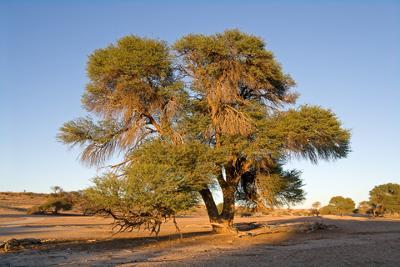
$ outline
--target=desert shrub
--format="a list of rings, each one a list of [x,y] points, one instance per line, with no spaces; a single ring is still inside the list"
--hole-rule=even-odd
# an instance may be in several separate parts
[[[72,209],[74,204],[74,199],[73,194],[64,191],[61,187],[57,186],[53,186],[55,187],[51,187],[53,193],[51,193],[49,198],[46,203],[28,209],[28,214],[57,214],[61,211],[67,211]]]
[[[58,214],[59,211],[64,210],[62,211],[67,211],[72,209],[73,205],[68,199],[62,198],[55,198],[50,200],[45,204],[43,206],[45,210],[54,214]]]
[[[313,214],[309,211],[311,210],[301,209],[294,209],[296,210],[292,210],[291,213],[292,216],[309,216]]]
[[[62,190],[58,193],[53,193],[52,196],[57,197],[61,197],[73,205],[74,210],[77,211],[81,212],[84,216],[90,215],[94,215],[97,211],[99,208],[97,204],[95,202],[91,201],[87,195],[85,190],[73,191],[67,192]]]
[[[27,210],[27,214],[31,214],[36,215],[45,214],[45,210],[43,209],[42,205],[38,205],[40,206],[34,206],[28,209]]]
[[[57,214],[61,211],[67,211],[72,209],[73,205],[73,204],[69,199],[63,198],[56,198],[52,197],[44,204],[37,206],[35,206],[28,210],[29,215],[30,214]]]
[[[262,212],[262,214],[272,216],[288,216],[292,215],[292,211],[288,209],[263,209]]]

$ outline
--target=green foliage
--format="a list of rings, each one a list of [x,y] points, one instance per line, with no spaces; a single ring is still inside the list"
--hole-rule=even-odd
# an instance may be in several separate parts
[[[336,197],[332,197],[328,205],[323,207],[320,209],[320,213],[323,215],[331,214],[336,215],[343,215],[352,213],[355,209],[355,205],[354,201],[350,198],[345,198],[341,196],[334,196]]]
[[[206,185],[211,183],[212,179],[219,170],[215,163],[217,155],[215,155],[213,150],[206,145],[198,142],[191,142],[175,144],[158,140],[154,140],[143,145],[129,156],[132,163],[127,174],[134,174],[135,170],[147,175],[147,176],[158,175],[158,181],[162,183],[163,179],[174,181],[181,186],[186,186],[197,191],[201,189]]]
[[[182,89],[182,82],[175,79],[172,66],[172,58],[165,42],[132,36],[128,36],[118,40],[117,45],[111,45],[106,48],[96,50],[89,58],[87,71],[90,81],[82,98],[83,105],[87,110],[100,118],[97,122],[91,117],[81,118],[65,123],[61,128],[57,138],[62,142],[73,146],[78,145],[83,146],[82,161],[92,165],[102,163],[114,153],[116,149],[129,153],[134,146],[140,145],[143,140],[149,137],[156,131],[161,132],[166,135],[172,134],[168,123],[174,116],[177,108],[187,96]]]
[[[272,129],[274,137],[278,137],[283,142],[283,146],[288,152],[305,158],[309,158],[312,162],[316,162],[318,158],[327,159],[335,159],[345,157],[349,151],[349,143],[350,135],[349,131],[342,128],[340,122],[330,110],[326,110],[316,106],[301,106],[298,110],[291,109],[286,112],[277,115],[267,129]]]
[[[291,103],[296,99],[296,94],[290,94],[289,89],[295,84],[290,76],[284,73],[280,65],[275,59],[272,52],[265,49],[265,43],[261,38],[243,33],[238,30],[228,30],[222,33],[212,35],[192,34],[183,37],[174,44],[174,48],[182,58],[185,72],[193,78],[193,90],[201,94],[209,94],[215,98],[211,101],[218,105],[223,102],[227,103],[235,101],[240,97],[244,99],[262,101],[267,100],[278,104]],[[231,89],[233,84],[237,92]]]
[[[173,79],[173,72],[171,58],[168,46],[165,42],[133,36],[127,36],[119,39],[116,45],[111,45],[106,48],[96,50],[89,58],[87,71],[90,81],[86,88],[86,91],[81,101],[89,111],[94,111],[101,114],[112,115],[116,112],[122,112],[126,118],[130,118],[135,110],[150,111],[162,102],[169,94],[170,87],[174,86]]]
[[[72,209],[73,205],[68,199],[62,198],[59,199],[55,198],[46,203],[43,207],[44,210],[52,210],[53,215],[54,214],[58,214],[59,211],[64,210],[62,211],[67,211]]]
[[[131,231],[136,228],[142,227],[152,233],[158,234],[162,222],[175,217],[178,212],[188,210],[199,203],[199,196],[197,192],[210,182],[212,173],[215,168],[213,162],[207,158],[207,147],[197,143],[177,145],[173,145],[163,142],[155,141],[146,144],[132,154],[132,163],[124,169],[124,176],[119,177],[112,173],[107,173],[102,177],[98,177],[93,180],[95,185],[86,191],[86,196],[98,206],[98,211],[110,214],[116,221],[117,231]]]
[[[363,201],[361,202],[360,202],[357,208],[357,213],[362,214],[367,214],[371,213],[372,206],[369,201]]]
[[[383,209],[384,212],[389,214],[400,213],[400,184],[391,183],[383,184],[375,187],[370,191],[370,204],[374,207],[379,209]]]
[[[255,176],[250,175],[242,178],[237,198],[240,200],[252,202],[258,206],[268,209],[276,207],[280,207],[284,205],[288,206],[303,201],[305,197],[302,189],[303,185],[302,181],[300,178],[300,172],[295,170],[289,171],[284,171],[281,167],[277,167],[269,170],[270,172],[266,172],[260,173]],[[254,181],[250,180],[254,178]]]
[[[29,215],[30,214],[57,214],[61,211],[67,211],[72,209],[74,205],[73,196],[70,194],[64,191],[61,187],[57,186],[56,186],[51,189],[55,192],[51,194],[51,195],[47,202],[41,205],[32,207],[32,208],[28,210]]]
[[[335,209],[332,206],[328,205],[326,206],[324,206],[319,209],[319,213],[322,215],[333,215],[337,214]]]
[[[77,192],[73,191],[69,192],[64,191],[60,186],[52,186],[51,188],[52,192],[48,198],[47,202],[41,205],[35,206],[28,210],[28,214],[57,214],[61,211],[68,211],[75,207],[79,207],[82,200],[82,196],[81,192]]]
[[[80,145],[83,149],[81,160],[91,165],[102,164],[110,157],[118,152],[123,152],[124,161],[111,167],[105,176],[94,180],[95,186],[86,192],[91,198],[102,206],[102,210],[114,217],[122,231],[142,226],[158,234],[160,222],[197,203],[200,192],[212,221],[233,220],[235,200],[252,205],[270,207],[296,204],[304,199],[303,184],[298,170],[285,170],[284,165],[292,155],[308,159],[315,163],[319,159],[338,159],[348,155],[350,134],[331,111],[315,106],[287,107],[295,102],[298,94],[290,90],[296,84],[276,60],[261,38],[234,30],[212,35],[190,34],[180,39],[171,48],[164,41],[128,36],[105,48],[96,50],[89,58],[87,69],[89,81],[82,99],[83,106],[98,120],[90,117],[81,118],[65,123],[61,128],[57,139],[71,146]],[[223,210],[219,213],[210,192],[217,184],[223,192],[224,200]]]

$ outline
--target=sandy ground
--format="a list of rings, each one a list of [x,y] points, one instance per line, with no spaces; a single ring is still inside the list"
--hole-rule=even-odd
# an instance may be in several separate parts
[[[0,208],[0,242],[12,237],[17,238],[33,237],[48,240],[43,246],[6,253],[0,253],[0,266],[151,266],[155,265],[168,266],[400,266],[400,221],[398,220],[327,216],[323,218],[309,217],[273,217],[237,218],[236,223],[255,221],[265,223],[307,221],[320,221],[338,226],[333,230],[321,230],[308,234],[304,233],[294,234],[285,233],[262,235],[255,237],[240,237],[229,235],[216,235],[210,233],[210,227],[206,216],[187,216],[179,218],[178,222],[184,234],[181,240],[172,223],[164,225],[159,237],[149,237],[147,232],[140,231],[112,236],[110,224],[112,220],[99,217],[69,216],[37,216],[27,215],[18,210]]]

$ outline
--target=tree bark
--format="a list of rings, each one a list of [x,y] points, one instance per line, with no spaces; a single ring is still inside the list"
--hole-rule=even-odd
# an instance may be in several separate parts
[[[210,222],[212,222],[218,219],[218,210],[214,200],[211,192],[209,188],[206,188],[199,191],[200,195],[201,195],[207,210],[208,215],[210,220]]]
[[[206,206],[209,218],[214,232],[221,233],[228,233],[237,232],[233,224],[235,212],[235,194],[238,184],[240,180],[240,173],[236,171],[236,166],[233,164],[229,164],[225,166],[226,174],[226,181],[222,175],[216,178],[221,188],[223,195],[223,209],[220,215],[210,190],[207,188],[200,191],[200,193]]]
[[[210,189],[206,188],[199,191],[205,204],[211,225],[213,229],[213,232],[218,233],[229,233],[236,232],[233,225],[234,213],[234,189],[227,190],[223,189],[224,200],[223,209],[222,213],[220,215],[219,213],[211,192]]]
[[[232,185],[227,185],[223,187],[222,186],[223,200],[223,208],[221,214],[219,214],[218,218],[219,219],[212,223],[213,229],[214,232],[221,233],[237,233],[236,229],[233,224],[234,217],[235,211],[235,193],[236,187]]]
[[[233,223],[235,208],[235,193],[236,187],[232,185],[229,185],[222,189],[223,197],[223,209],[220,218],[228,221],[231,223]]]

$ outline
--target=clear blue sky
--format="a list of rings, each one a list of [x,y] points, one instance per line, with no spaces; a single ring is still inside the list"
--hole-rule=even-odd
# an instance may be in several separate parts
[[[223,1],[216,5],[211,2],[176,1],[168,4],[155,1],[148,2],[108,1],[65,2],[59,1],[0,1],[0,191],[21,191],[48,192],[51,185],[59,185],[68,190],[77,190],[90,185],[89,179],[95,175],[97,170],[83,166],[77,159],[79,150],[69,150],[55,139],[59,127],[66,121],[85,114],[80,105],[80,97],[87,81],[85,70],[87,57],[94,49],[103,47],[128,34],[159,38],[172,42],[188,33],[216,33],[232,27],[263,37],[285,69],[298,83],[297,90],[302,94],[299,103],[317,104],[335,111],[345,126],[352,131],[352,152],[347,159],[314,165],[304,161],[294,161],[289,164],[303,170],[307,200],[304,204],[307,208],[311,202],[318,200],[325,204],[331,196],[340,195],[351,197],[358,202],[367,198],[369,190],[375,185],[388,182],[400,182],[400,3],[395,1],[295,1],[255,2]]]

